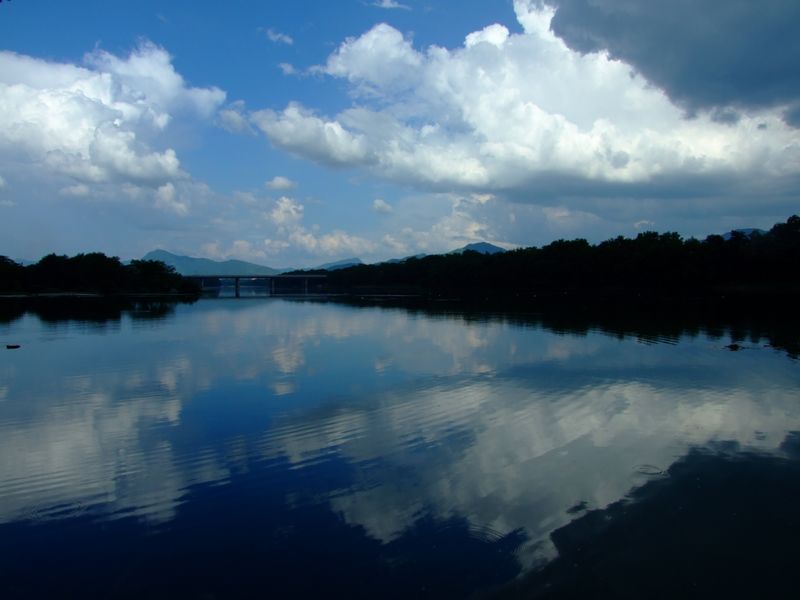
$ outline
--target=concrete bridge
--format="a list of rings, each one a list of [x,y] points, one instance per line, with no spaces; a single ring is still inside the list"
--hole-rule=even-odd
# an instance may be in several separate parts
[[[218,275],[214,274],[202,275],[189,275],[183,276],[199,283],[202,290],[206,289],[206,280],[234,280],[235,296],[240,297],[241,280],[254,281],[263,281],[269,284],[270,296],[283,294],[288,295],[293,295],[301,293],[305,295],[309,293],[309,281],[320,283],[327,278],[326,274],[301,274],[254,275]],[[282,292],[280,288],[280,282],[287,283],[292,282],[291,286],[285,286]],[[287,287],[291,288],[286,291]]]

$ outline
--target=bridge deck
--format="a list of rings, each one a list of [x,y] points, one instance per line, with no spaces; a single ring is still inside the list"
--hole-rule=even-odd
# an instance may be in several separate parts
[[[301,274],[247,275],[187,275],[183,277],[199,281],[203,290],[205,280],[209,279],[224,280],[234,280],[236,298],[240,297],[240,288],[242,280],[254,281],[259,280],[268,281],[270,284],[270,295],[279,295],[276,286],[276,281],[285,280],[299,280],[303,282],[303,293],[308,295],[309,289],[309,280],[318,280],[327,278],[327,274]],[[293,293],[297,293],[297,290],[292,290]]]

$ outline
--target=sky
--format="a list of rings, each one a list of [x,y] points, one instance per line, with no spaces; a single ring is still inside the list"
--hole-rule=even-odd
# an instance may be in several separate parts
[[[650,230],[699,237],[741,227],[768,227],[800,212],[800,5],[796,0],[673,0],[669,3],[632,0],[359,0],[230,1],[0,0],[0,255],[33,261],[48,253],[102,252],[128,260],[158,249],[216,259],[236,258],[277,267],[303,267],[355,256],[368,262],[447,250],[484,240],[509,248],[583,237],[593,243]]]

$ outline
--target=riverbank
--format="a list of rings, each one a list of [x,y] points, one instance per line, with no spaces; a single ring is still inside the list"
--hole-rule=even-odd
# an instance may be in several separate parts
[[[0,300],[7,299],[55,299],[64,298],[69,299],[90,298],[94,299],[101,298],[179,298],[199,298],[200,294],[196,293],[174,292],[141,292],[119,293],[106,294],[90,292],[46,292],[42,293],[22,293],[0,294]]]
[[[189,294],[198,294],[200,290],[196,283],[176,273],[174,269],[159,261],[135,260],[123,264],[118,257],[110,257],[98,252],[69,257],[49,254],[33,265],[21,265],[0,255],[0,293],[9,296],[66,297],[122,296]]]

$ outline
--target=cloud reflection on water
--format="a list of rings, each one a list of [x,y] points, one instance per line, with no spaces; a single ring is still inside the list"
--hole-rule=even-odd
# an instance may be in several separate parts
[[[400,538],[422,517],[467,519],[476,536],[492,538],[522,530],[529,541],[518,553],[524,565],[553,556],[548,534],[576,517],[574,507],[602,508],[621,499],[649,476],[647,464],[663,471],[693,447],[725,440],[765,452],[777,452],[787,433],[800,428],[797,366],[771,350],[735,354],[722,351],[720,343],[701,335],[679,338],[676,345],[643,344],[634,337],[612,337],[601,333],[561,334],[500,319],[470,320],[456,315],[434,316],[400,310],[358,309],[329,304],[258,301],[203,301],[142,330],[125,318],[111,330],[88,332],[69,322],[52,337],[36,319],[26,318],[3,327],[38,341],[2,365],[3,384],[0,408],[0,522],[67,517],[79,511],[101,519],[135,516],[167,527],[192,488],[204,483],[224,484],[231,475],[263,461],[286,461],[287,468],[300,469],[324,456],[334,456],[356,467],[349,489],[333,488],[319,499],[348,522],[385,544]],[[48,377],[39,375],[42,364],[48,365]]]

